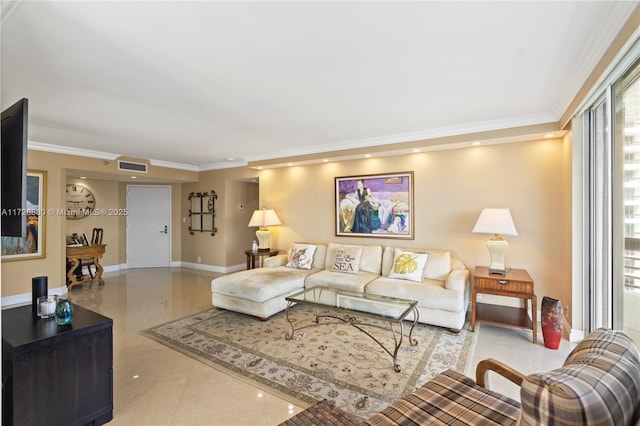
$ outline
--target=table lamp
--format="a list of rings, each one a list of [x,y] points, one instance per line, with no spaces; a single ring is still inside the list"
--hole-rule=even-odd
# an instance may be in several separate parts
[[[473,229],[472,233],[477,233],[494,234],[487,242],[487,247],[489,251],[491,259],[491,264],[489,268],[489,273],[505,275],[506,271],[504,264],[504,260],[508,247],[507,241],[503,239],[501,235],[511,235],[518,236],[509,208],[484,208],[481,213]]]
[[[256,232],[256,236],[258,240],[258,250],[269,250],[271,241],[271,232],[266,226],[280,225],[281,223],[277,215],[273,209],[264,209],[254,211],[248,225],[250,227],[257,226],[260,228]]]

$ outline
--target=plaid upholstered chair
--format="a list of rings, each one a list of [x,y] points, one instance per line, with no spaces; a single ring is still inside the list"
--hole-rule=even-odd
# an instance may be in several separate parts
[[[365,421],[369,425],[508,425],[512,424],[537,425],[640,425],[640,355],[632,340],[623,332],[604,329],[597,329],[590,334],[572,350],[562,367],[549,372],[525,376],[500,362],[490,359],[479,363],[476,372],[476,382],[461,374],[451,370],[445,371],[410,394]],[[494,371],[521,386],[521,403],[484,387],[487,371]]]

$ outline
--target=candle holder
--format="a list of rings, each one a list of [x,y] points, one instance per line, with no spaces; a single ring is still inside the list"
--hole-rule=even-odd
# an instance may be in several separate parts
[[[41,296],[37,298],[36,307],[37,308],[36,312],[38,317],[43,319],[52,318],[55,316],[55,312],[57,304],[57,296],[51,295],[49,296]]]

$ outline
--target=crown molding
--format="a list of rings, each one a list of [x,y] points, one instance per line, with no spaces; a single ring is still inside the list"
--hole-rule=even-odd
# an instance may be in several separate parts
[[[559,117],[563,116],[573,101],[575,96],[591,75],[618,35],[627,23],[628,17],[632,16],[634,10],[637,6],[637,2],[623,2],[615,2],[615,5],[606,19],[606,24],[593,28],[583,46],[578,56],[579,60],[574,63],[570,73],[574,77],[566,81],[562,91],[551,106],[551,113]]]
[[[0,2],[0,8],[1,12],[0,19],[0,23],[4,23],[5,21],[10,15],[22,2],[22,0],[18,0],[10,1],[6,0],[8,1],[4,1]]]
[[[201,168],[195,165],[186,164],[182,163],[169,162],[161,160],[149,159],[149,163],[154,166],[158,167],[162,167],[183,170],[196,172],[200,171]]]
[[[240,167],[244,167],[248,165],[248,161],[235,161],[227,162],[213,163],[206,165],[200,166],[198,167],[199,171],[206,171],[223,169]]]
[[[239,161],[230,161],[206,164],[201,166],[153,159],[149,159],[150,164],[154,166],[197,172],[241,167],[245,167],[254,162],[273,160],[299,156],[325,153],[377,146],[391,145],[385,155],[393,155],[395,149],[393,145],[409,142],[499,130],[551,123],[557,122],[557,118],[550,113],[537,114],[490,121],[471,123],[462,125],[445,127],[431,130],[405,133],[328,144],[251,156],[247,156]],[[118,159],[122,155],[74,148],[30,141],[29,149],[65,154],[112,160]],[[438,149],[455,149],[460,147],[444,145]]]
[[[114,160],[120,157],[122,155],[120,154],[90,150],[50,144],[33,141],[28,141],[28,149],[62,154],[78,156],[108,160]]]
[[[244,157],[249,163],[260,161],[323,153],[385,145],[390,145],[422,140],[439,138],[497,130],[522,127],[557,122],[558,118],[549,113],[537,114],[490,121],[472,123],[429,130],[355,140],[284,151],[275,152],[257,155],[248,155]]]

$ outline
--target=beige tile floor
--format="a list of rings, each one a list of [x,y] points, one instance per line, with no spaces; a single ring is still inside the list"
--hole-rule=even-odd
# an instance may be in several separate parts
[[[216,370],[140,335],[140,330],[211,308],[210,280],[219,274],[183,268],[153,268],[149,269],[133,269],[104,274],[106,284],[102,287],[95,284],[75,288],[70,292],[73,302],[110,317],[114,320],[114,418],[110,425],[208,425],[241,426],[276,425],[302,410],[303,408]],[[529,331],[489,325],[483,323],[477,329],[477,342],[474,355],[467,374],[473,376],[476,364],[482,359],[492,357],[508,363],[523,372],[544,371],[561,365],[572,345],[563,340],[560,350],[550,350],[543,347],[541,335],[537,345],[531,344]],[[496,376],[490,376],[490,387],[518,400],[518,390],[516,386]]]

